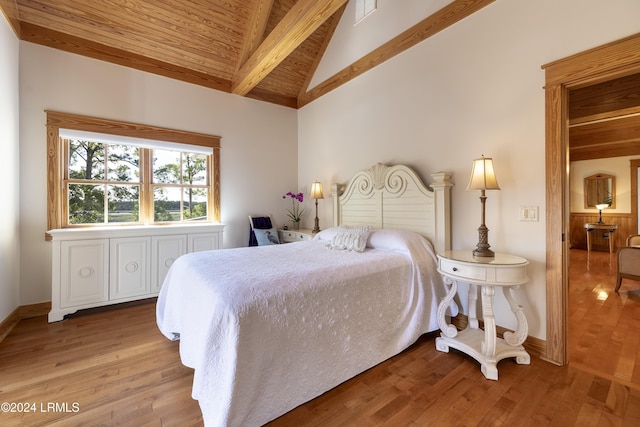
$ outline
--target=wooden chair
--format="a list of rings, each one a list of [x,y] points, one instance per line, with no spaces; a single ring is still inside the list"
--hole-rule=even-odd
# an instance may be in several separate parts
[[[249,216],[250,227],[249,246],[259,246],[263,244],[278,244],[279,240],[277,231],[273,224],[270,214],[265,216]],[[266,236],[259,235],[260,232],[268,232]],[[258,230],[258,234],[256,234],[256,230]]]
[[[618,259],[617,266],[617,283],[615,288],[615,292],[618,292],[623,278],[640,281],[640,247],[632,247],[628,246],[619,249],[617,255]]]
[[[635,234],[633,235],[629,235],[626,240],[626,246],[631,247],[640,247],[640,234]]]

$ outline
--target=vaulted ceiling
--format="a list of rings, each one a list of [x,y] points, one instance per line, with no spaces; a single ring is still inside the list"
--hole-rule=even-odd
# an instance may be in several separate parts
[[[440,10],[315,87],[309,89],[309,84],[349,0],[40,0],[0,0],[0,7],[20,39],[220,90],[295,108],[306,104],[489,4],[496,0],[453,0]]]

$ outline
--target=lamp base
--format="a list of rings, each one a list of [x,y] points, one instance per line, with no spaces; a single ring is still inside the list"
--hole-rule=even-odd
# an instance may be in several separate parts
[[[494,257],[495,253],[489,249],[490,245],[488,242],[488,229],[483,222],[478,229],[479,235],[479,241],[475,250],[473,250],[473,256],[478,257]]]
[[[478,248],[474,250],[473,251],[473,256],[476,257],[495,257],[495,252],[487,248]]]
[[[319,232],[320,230],[319,226],[318,209],[318,199],[316,199],[315,202],[315,206],[316,214],[314,222],[314,227],[312,231],[312,234],[315,234]]]

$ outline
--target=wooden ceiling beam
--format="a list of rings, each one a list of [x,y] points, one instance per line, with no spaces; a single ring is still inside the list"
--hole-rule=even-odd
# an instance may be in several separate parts
[[[232,92],[244,96],[251,90],[319,27],[328,19],[342,6],[349,0],[327,0],[323,1],[311,0],[299,0],[291,9],[240,69],[233,80]]]
[[[274,0],[255,0],[255,5],[252,11],[245,37],[243,41],[241,53],[240,51],[236,68],[236,74],[240,68],[263,41],[265,31],[271,12]]]

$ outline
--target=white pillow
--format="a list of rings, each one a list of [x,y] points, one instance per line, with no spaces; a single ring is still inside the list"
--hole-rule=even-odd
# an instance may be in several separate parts
[[[326,229],[322,230],[315,235],[313,239],[316,240],[321,240],[329,242],[331,242],[335,235],[340,232],[341,228],[339,227],[333,227]]]
[[[371,228],[370,226],[340,226],[338,231],[332,238],[329,247],[333,249],[344,250],[359,252],[363,252],[367,246],[367,242]]]
[[[254,228],[253,230],[257,241],[259,246],[279,244],[279,240],[277,231],[275,228],[267,229],[260,229]]]
[[[374,249],[401,251],[406,251],[414,247],[422,245],[427,245],[431,248],[431,243],[424,237],[417,233],[408,230],[388,229],[374,230],[370,235],[367,246]]]

